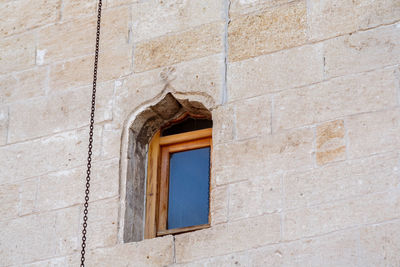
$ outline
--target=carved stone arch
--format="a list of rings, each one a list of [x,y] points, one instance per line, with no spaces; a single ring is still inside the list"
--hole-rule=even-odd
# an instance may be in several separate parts
[[[185,114],[195,117],[199,116],[211,119],[211,114],[212,106],[210,106],[210,97],[199,95],[185,95],[177,93],[178,97],[176,97],[171,93],[167,93],[156,102],[140,108],[130,116],[126,122],[121,145],[120,184],[120,201],[121,205],[120,214],[120,219],[119,240],[122,242],[130,242],[143,240],[144,233],[145,209],[145,192],[148,145],[153,135],[163,126]],[[206,102],[204,106],[202,102]],[[194,100],[187,98],[194,98]]]

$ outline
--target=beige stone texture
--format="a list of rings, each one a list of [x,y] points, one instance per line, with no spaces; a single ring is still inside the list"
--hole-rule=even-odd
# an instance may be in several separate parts
[[[88,142],[88,129],[77,130],[66,132],[43,138],[33,140],[0,147],[0,184],[7,183],[11,183],[26,178],[39,176],[51,172],[64,170],[83,165],[86,162]],[[95,128],[94,133],[94,140],[100,140],[101,134],[101,128]],[[100,146],[94,146],[93,153],[94,159],[100,155]]]
[[[399,234],[400,228],[400,224],[399,220],[391,222],[363,227],[360,232],[360,246],[361,266],[396,266],[400,265],[400,254],[398,253],[400,250],[400,238]]]
[[[282,210],[282,174],[275,174],[262,177],[250,177],[248,181],[236,183],[229,185],[229,221],[250,217],[258,216],[264,214],[278,212]]]
[[[392,23],[398,21],[400,18],[400,3],[397,1],[388,0],[372,1],[362,1],[340,0],[336,1],[324,0],[312,0],[307,2],[309,10],[308,17],[308,22],[310,26],[310,34],[312,39],[325,39],[331,37],[353,32],[360,29],[365,29],[379,25]]]
[[[21,216],[33,213],[33,212],[37,211],[37,207],[36,204],[39,179],[35,178],[27,180],[25,180],[19,183],[18,182],[19,188],[19,197],[18,212],[19,216]]]
[[[213,110],[212,114],[213,124],[213,145],[215,146],[216,144],[230,142],[235,138],[236,129],[235,131],[235,109],[233,105],[226,104],[228,105],[222,105]]]
[[[229,24],[228,34],[229,50],[229,61],[234,62],[288,48],[304,44],[307,40],[307,22],[306,1],[295,1],[295,2],[269,9],[262,13],[252,14],[232,19]]]
[[[6,38],[0,38],[0,74],[6,74],[12,71],[27,69],[35,65],[35,36],[32,32],[22,34]],[[21,0],[17,2],[22,2]]]
[[[400,171],[398,167],[399,157],[398,153],[388,153],[390,154],[379,155],[366,158],[332,164],[324,167],[300,172],[298,171],[292,171],[284,174],[283,184],[284,188],[284,202],[287,209],[292,209],[302,207],[317,205],[323,203],[331,203],[343,199],[380,192],[387,191],[396,188]]]
[[[229,13],[230,17],[234,17],[245,14],[264,10],[264,9],[280,5],[283,5],[290,2],[292,2],[295,0],[231,0],[230,3]]]
[[[53,24],[43,28],[38,33],[37,58],[37,64],[41,65],[81,56],[92,55],[95,47],[96,22],[97,16],[91,16],[64,23]],[[129,30],[130,17],[130,13],[129,9],[123,8],[114,8],[116,9],[106,10],[102,14],[102,21],[100,49],[103,51],[115,50],[128,48],[129,38],[128,34]],[[72,1],[78,3],[83,3],[80,1]],[[93,64],[93,58],[90,62]],[[90,5],[94,4],[89,2]]]
[[[320,205],[301,208],[285,212],[283,222],[283,240],[295,240],[300,238],[318,235],[357,226],[357,225],[378,223],[400,218],[400,191],[397,189],[390,191],[367,195],[357,198],[352,198],[345,200]]]
[[[397,105],[397,82],[393,68],[360,74],[346,76],[309,86],[285,91],[274,96],[274,113],[273,130],[287,129],[322,122],[349,115],[383,109]]]
[[[323,78],[323,53],[321,44],[317,44],[298,47],[237,62],[229,63],[227,75],[228,91],[229,101],[266,94],[294,87],[302,86],[315,82],[320,82]]]
[[[4,106],[6,107],[0,107],[0,146],[6,144],[7,142],[8,133],[9,117],[9,111],[8,107]]]
[[[140,42],[147,39],[150,39],[167,34],[183,31],[205,24],[221,20],[222,16],[224,1],[218,0],[205,0],[201,1],[179,0],[167,0],[163,1],[153,0],[142,2],[134,4],[132,8],[133,38],[134,42]]]
[[[400,63],[400,28],[399,24],[395,24],[366,31],[364,31],[332,39],[324,42],[325,72],[328,77],[334,77],[351,73],[356,73],[379,68],[390,65],[394,65]]]
[[[93,83],[93,68],[94,56],[84,56],[86,57],[77,58],[64,62],[53,65],[50,72],[49,84],[50,90],[58,90],[56,91],[64,90],[75,87],[87,86]],[[128,74],[131,72],[131,67],[132,61],[131,57],[132,51],[126,46],[123,48],[116,50],[103,51],[99,56],[99,62],[98,81],[100,82],[115,79]]]
[[[95,15],[97,11],[97,0],[75,1],[77,0],[63,0],[62,4],[61,15],[61,20],[64,21],[73,20],[80,17],[85,16]],[[105,5],[105,1],[103,1],[103,8]]]
[[[379,112],[364,114],[353,116],[346,120],[346,125],[348,133],[349,150],[349,158],[358,158],[363,156],[395,150],[400,147],[400,138],[399,134],[400,128],[400,109],[395,109]]]
[[[346,159],[346,152],[345,131],[344,120],[336,120],[319,125],[316,129],[316,146],[317,144],[316,158],[317,164],[322,165],[331,162]]]
[[[0,37],[3,37],[38,27],[48,23],[52,23],[58,20],[60,15],[61,0],[39,0],[31,1],[17,0],[15,1],[3,1],[0,4]]]
[[[2,76],[0,78],[0,103],[3,104],[13,103],[13,102],[26,100],[31,98],[45,95],[47,89],[48,81],[48,69],[41,67],[39,68],[35,68],[24,71]]]
[[[214,146],[213,150],[214,161],[212,174],[215,178],[218,185],[230,183],[237,181],[246,180],[258,176],[263,176],[267,173],[273,173],[278,171],[285,170],[308,168],[313,166],[312,154],[313,150],[312,145],[314,137],[313,129],[305,128],[272,135],[263,136],[246,141],[234,143],[223,144]]]
[[[19,186],[16,184],[3,184],[5,185],[0,185],[0,201],[2,205],[2,209],[0,209],[0,215],[1,221],[11,218],[16,217],[18,213],[19,191]]]
[[[186,61],[219,53],[223,51],[223,46],[222,42],[223,34],[223,22],[214,22],[216,23],[205,24],[191,30],[179,33],[168,35],[137,43],[135,46],[134,56],[135,54],[134,69],[135,72],[140,72],[161,67],[175,64],[179,62]]]
[[[229,187],[227,186],[212,186],[210,199],[210,209],[211,225],[215,226],[214,225],[222,223],[227,222],[228,218],[228,211]]]
[[[47,97],[37,98],[23,102],[16,103],[10,106],[10,118],[8,139],[10,143],[30,139],[84,126],[89,124],[91,96],[91,87],[85,87],[72,90],[66,90],[61,93],[51,95]],[[98,89],[98,97],[96,103],[96,123],[112,119],[112,109],[113,83],[107,83],[99,84]]]
[[[136,242],[122,244],[109,248],[101,248],[91,251],[87,256],[87,266],[126,266],[130,267],[143,266],[165,266],[173,262],[174,251],[173,238],[170,234],[169,236]]]
[[[226,224],[217,225],[211,228],[181,235],[175,236],[175,253],[177,263],[193,261],[193,260],[220,255],[257,247],[264,245],[278,242],[280,239],[280,216],[276,214],[272,214],[248,219]]]
[[[107,8],[112,8],[118,6],[124,5],[128,5],[140,2],[140,0],[106,0],[103,4],[103,6],[105,2]]]
[[[86,166],[85,166],[48,174],[40,177],[40,179],[37,196],[37,209],[43,211],[62,208],[82,203],[83,202],[82,189],[85,185],[85,179]],[[118,195],[118,186],[119,182],[118,177],[118,170],[119,162],[116,160],[100,161],[92,164],[91,187],[90,186],[91,196],[90,200],[93,201],[106,198],[114,197]]]
[[[235,117],[236,115],[236,135],[237,139],[246,139],[251,138],[262,135],[267,135],[271,133],[271,108],[272,110],[270,96],[262,96],[238,102],[236,104]]]
[[[101,144],[101,154],[103,159],[117,158],[120,156],[121,152],[121,146],[122,130],[120,129],[114,129],[111,124],[105,124],[103,127],[102,137]]]

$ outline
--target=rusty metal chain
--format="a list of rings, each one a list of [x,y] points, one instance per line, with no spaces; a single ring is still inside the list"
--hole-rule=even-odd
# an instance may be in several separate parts
[[[98,7],[97,23],[96,40],[95,55],[93,77],[93,85],[91,107],[90,121],[89,142],[88,149],[86,185],[84,203],[84,210],[83,223],[81,253],[81,262],[80,266],[83,267],[85,266],[85,256],[87,227],[89,199],[90,178],[91,172],[91,166],[93,142],[94,117],[95,113],[95,104],[96,94],[97,76],[98,62],[99,50],[100,32],[101,16],[102,4],[102,0],[99,0]]]

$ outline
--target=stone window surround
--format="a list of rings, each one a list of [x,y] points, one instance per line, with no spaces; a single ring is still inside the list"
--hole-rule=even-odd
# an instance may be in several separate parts
[[[145,203],[145,187],[147,170],[147,155],[148,145],[152,137],[163,125],[187,112],[197,115],[205,116],[211,119],[211,112],[215,107],[215,103],[211,97],[203,93],[199,94],[193,93],[178,93],[164,92],[147,103],[140,106],[133,111],[125,122],[122,135],[121,148],[120,173],[120,202],[118,239],[119,243],[123,243],[140,241],[144,239]]]

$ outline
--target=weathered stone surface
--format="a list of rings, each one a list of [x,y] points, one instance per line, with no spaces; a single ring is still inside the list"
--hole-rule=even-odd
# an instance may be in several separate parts
[[[96,22],[97,16],[92,16],[87,18],[77,19],[69,22],[50,25],[41,29],[38,34],[37,57],[37,64],[42,65],[62,60],[66,60],[73,57],[84,56],[93,54],[95,44]],[[102,14],[101,40],[100,47],[102,51],[124,49],[128,49],[128,37],[130,18],[130,10],[127,8],[115,8],[117,9],[105,10]],[[96,6],[96,1],[89,1],[88,4]],[[80,1],[72,1],[78,4],[84,2]],[[91,10],[87,8],[85,10]]]
[[[312,0],[308,2],[309,11],[308,16],[308,20],[310,27],[310,34],[313,39],[325,39],[330,37],[352,32],[353,32],[359,29],[364,29],[380,25],[394,22],[400,19],[400,3],[397,1],[386,0],[376,1],[360,1],[340,0],[335,2],[327,0]]]
[[[350,199],[306,208],[302,208],[291,211],[287,211],[284,216],[283,223],[283,236],[284,240],[292,240],[331,232],[351,227],[362,224],[368,224],[377,223],[389,220],[400,218],[400,194],[399,190],[393,190],[391,191],[367,195],[354,199]]]
[[[8,107],[0,107],[0,146],[6,144],[7,142],[8,133],[9,117],[9,111]]]
[[[39,179],[35,178],[32,179],[26,180],[25,180],[19,183],[18,182],[19,188],[19,206],[18,213],[20,216],[30,214],[38,209],[37,208],[37,193],[38,189]]]
[[[18,209],[19,195],[18,185],[14,184],[3,184],[5,185],[0,185],[0,200],[2,207],[0,210],[0,220],[5,220],[11,218],[16,217],[18,213]]]
[[[59,19],[59,11],[61,4],[61,0],[42,0],[30,1],[18,0],[16,1],[8,1],[0,3],[0,37],[22,32],[45,24],[54,22]]]
[[[323,78],[323,56],[321,43],[314,45],[309,45],[282,51],[237,62],[229,63],[228,67],[227,80],[229,92],[228,93],[229,101],[260,95],[278,91],[285,89],[309,84],[315,82],[320,82]]]
[[[48,68],[35,68],[25,71],[7,75],[0,77],[0,103],[11,103],[17,101],[26,100],[34,97],[43,96],[45,93],[47,88],[48,74]]]
[[[49,259],[47,260],[39,261],[32,263],[24,264],[21,266],[26,267],[70,267],[77,266],[81,263],[80,260],[80,254],[76,253],[74,255],[56,258]]]
[[[82,192],[83,192],[85,180],[86,166],[48,174],[40,177],[40,183],[38,188],[37,205],[38,210],[43,211],[71,206],[83,202]],[[109,160],[107,161],[100,161],[92,164],[91,187],[91,201],[118,196],[119,172],[119,164],[118,160]]]
[[[393,189],[397,186],[400,172],[398,167],[399,156],[397,152],[373,157],[334,164],[320,168],[301,172],[297,171],[291,171],[284,175],[284,202],[287,209],[309,206],[336,201],[362,195],[379,192],[387,191]]]
[[[84,129],[62,133],[48,137],[25,142],[0,147],[0,184],[7,183],[11,183],[25,178],[39,176],[52,171],[59,171],[86,164],[87,150],[88,129]],[[93,140],[100,140],[101,132],[100,128],[95,127]],[[100,152],[100,146],[95,145],[93,151],[93,158],[99,157]]]
[[[263,96],[254,98],[243,101],[238,102],[236,105],[235,116],[236,114],[236,135],[237,139],[245,139],[271,133],[271,114],[271,101],[269,96]]]
[[[35,35],[32,33],[27,33],[5,38],[0,38],[0,74],[5,74],[13,71],[26,69],[32,67],[35,63]],[[1,7],[0,10],[4,10]]]
[[[375,29],[344,36],[329,40],[324,42],[325,60],[325,71],[328,77],[332,77],[370,70],[390,65],[398,64],[400,61],[400,24],[396,24]]]
[[[396,94],[397,82],[393,68],[338,78],[306,87],[291,90],[287,90],[274,96],[274,113],[273,129],[276,130],[292,128],[330,120],[348,115],[383,109],[397,105]]]
[[[273,214],[239,221],[227,224],[217,225],[211,228],[207,229],[175,236],[175,241],[176,261],[177,263],[193,261],[193,260],[220,255],[257,247],[279,241],[280,237],[280,215]]]
[[[274,174],[272,175],[266,175],[263,177],[259,176],[255,177],[249,177],[248,181],[236,183],[229,186],[229,221],[242,218],[258,216],[267,213],[279,212],[282,208],[282,201],[281,197],[282,187],[282,174]]]
[[[346,125],[348,133],[348,137],[349,143],[348,150],[350,158],[356,158],[373,154],[396,150],[396,149],[400,148],[400,109],[396,109],[353,116],[346,120]]]
[[[99,1],[93,0],[80,1],[72,0],[63,0],[63,6],[61,10],[61,19],[62,21],[73,20],[82,16],[84,16],[95,15],[97,10],[97,2]],[[103,1],[103,9],[105,5]]]
[[[278,7],[269,9],[262,13],[258,14],[253,14],[232,19],[229,25],[229,33],[228,37],[229,43],[229,60],[232,62],[242,60],[287,48],[304,44],[307,40],[307,36],[306,5],[305,1],[297,1],[287,5],[283,5]]]
[[[400,224],[399,220],[382,224],[374,225],[363,227],[360,232],[360,256],[361,260],[360,264],[363,266],[395,266],[400,265],[400,254],[398,253],[400,250],[400,238],[399,234],[400,228]]]
[[[242,180],[246,180],[256,176],[263,176],[269,173],[285,170],[308,168],[313,166],[312,154],[312,144],[314,137],[313,130],[308,128],[296,130],[273,135],[264,136],[246,141],[242,142],[223,144],[214,146],[213,154],[214,158],[212,171],[218,185],[219,184],[224,184]]]
[[[228,214],[229,190],[228,186],[220,186],[216,187],[216,186],[211,189],[210,209],[211,225],[214,225],[222,223],[227,222],[228,218]]]
[[[345,127],[343,119],[334,121],[328,122],[316,127],[317,134],[316,139],[317,137],[317,147],[316,156],[317,164],[322,165],[334,161],[342,160],[346,159]]]
[[[62,93],[50,95],[49,96],[12,104],[10,107],[10,118],[8,139],[10,143],[42,136],[84,126],[89,124],[90,107],[91,99],[91,88],[87,87],[73,90],[66,90]],[[112,119],[112,106],[113,102],[112,97],[114,92],[113,83],[107,83],[99,84],[98,89],[96,105],[96,123]],[[35,117],[30,115],[35,113]]]
[[[223,52],[222,36],[223,37],[223,22],[217,22],[200,26],[194,29],[179,33],[160,37],[146,41],[140,42],[136,44],[134,54],[135,54],[134,71],[139,72],[170,65],[185,61],[186,61]]]
[[[121,152],[121,146],[122,130],[120,129],[114,129],[111,124],[105,124],[103,127],[101,146],[102,146],[101,152],[102,158],[107,159],[113,158],[117,158],[120,156]]]
[[[110,8],[122,5],[129,5],[131,4],[140,2],[140,0],[107,0],[106,3],[106,7],[109,8]],[[103,4],[104,6],[104,3]]]
[[[263,9],[285,4],[294,1],[292,0],[231,0],[230,2],[229,15],[232,17],[242,15],[248,13],[264,10]]]
[[[170,235],[168,236],[136,242],[122,244],[109,248],[101,248],[91,251],[87,256],[87,265],[90,266],[132,266],[130,267],[139,266],[165,266],[173,262],[173,237]]]
[[[64,90],[75,87],[86,86],[92,84],[93,76],[93,68],[94,56],[86,56],[61,63],[57,63],[51,67],[49,83],[50,90]],[[132,50],[127,46],[123,47],[119,47],[121,49],[104,51],[99,55],[98,82],[106,81],[118,78],[126,75],[131,72]]]
[[[214,146],[217,144],[232,141],[235,137],[235,119],[234,114],[235,116],[234,105],[222,105],[213,110],[212,114],[213,124],[213,142]]]
[[[223,1],[210,0],[198,1],[184,1],[168,0],[164,1],[150,0],[152,1],[140,2],[133,5],[132,9],[133,35],[134,42],[138,42],[167,34],[167,33],[184,31],[184,30],[220,20],[222,16]]]

